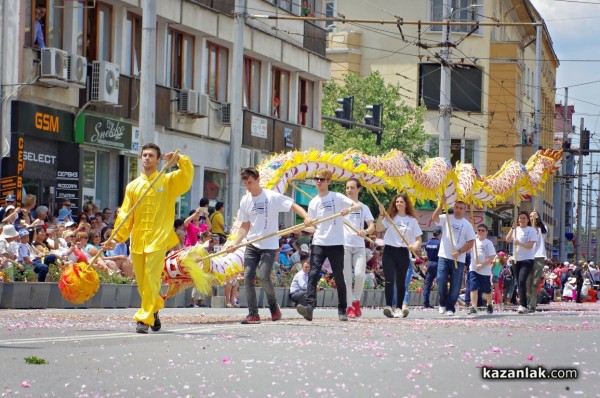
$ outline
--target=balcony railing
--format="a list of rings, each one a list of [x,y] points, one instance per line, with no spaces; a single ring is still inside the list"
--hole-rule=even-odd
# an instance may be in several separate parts
[[[311,22],[307,21],[304,21],[304,32],[303,47],[308,50],[312,51],[324,57],[326,56],[326,43],[327,31]]]

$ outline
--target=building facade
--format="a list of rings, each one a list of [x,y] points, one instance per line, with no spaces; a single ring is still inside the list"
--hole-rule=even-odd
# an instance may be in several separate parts
[[[320,113],[322,82],[330,79],[330,62],[325,56],[326,31],[320,23],[246,19],[243,36],[243,65],[239,68],[233,65],[235,0],[157,0],[155,131],[148,132],[139,130],[142,42],[143,0],[6,0],[1,6],[3,104],[2,109],[2,174],[5,184],[21,196],[27,193],[37,194],[39,203],[47,203],[53,208],[68,197],[78,210],[83,202],[92,201],[103,207],[115,207],[120,203],[126,184],[139,174],[138,157],[141,143],[155,141],[165,153],[179,148],[193,159],[195,174],[192,190],[181,198],[176,211],[177,216],[186,216],[202,197],[208,197],[213,205],[217,201],[225,201],[230,173],[230,154],[232,75],[243,75],[243,108],[242,167],[258,164],[270,154],[294,149],[323,148]],[[266,14],[301,15],[301,7],[292,2],[249,0],[244,3],[248,11],[259,10]],[[45,42],[40,44],[38,32],[42,33]]]

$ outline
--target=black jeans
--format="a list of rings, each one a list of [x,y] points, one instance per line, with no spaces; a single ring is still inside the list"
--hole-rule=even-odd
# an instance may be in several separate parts
[[[248,304],[248,309],[250,314],[258,314],[258,307],[254,279],[258,268],[258,273],[272,313],[275,308],[277,303],[273,285],[270,277],[271,275],[273,264],[275,258],[276,250],[267,249],[265,250],[259,249],[252,245],[248,245],[245,250],[244,261],[244,274],[246,295]]]
[[[383,269],[386,281],[385,286],[385,292],[386,306],[392,306],[395,285],[397,291],[398,305],[401,306],[400,302],[402,301],[405,295],[405,281],[407,272],[410,265],[410,257],[408,249],[404,247],[385,246],[382,261]]]
[[[333,273],[335,284],[337,285],[338,301],[338,311],[345,313],[347,307],[346,286],[343,273],[344,261],[344,245],[324,246],[312,245],[311,249],[310,262],[311,268],[308,275],[307,294],[307,305],[315,308],[316,294],[316,289],[320,276],[322,266],[326,258],[329,259]]]
[[[307,291],[301,290],[289,294],[289,298],[294,302],[297,304],[306,305],[307,305]]]
[[[518,285],[519,304],[527,309],[527,281],[529,274],[533,271],[534,263],[534,259],[530,259],[526,260],[516,261],[516,272]]]
[[[424,304],[426,306],[430,306],[431,304],[429,299],[431,290],[433,286],[433,282],[435,281],[437,276],[438,262],[436,261],[429,261],[428,264],[426,277],[423,290]]]

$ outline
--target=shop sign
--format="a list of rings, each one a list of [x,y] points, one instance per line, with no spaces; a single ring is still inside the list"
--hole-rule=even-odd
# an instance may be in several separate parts
[[[133,143],[132,138],[132,124],[127,122],[88,114],[82,114],[76,119],[75,138],[75,143],[83,143],[122,150],[131,151]]]
[[[79,189],[80,185],[79,176],[79,149],[77,144],[59,145],[58,152],[58,160],[56,180],[56,194],[57,202],[60,203],[68,198],[72,205],[71,209],[75,215],[75,209],[80,207],[79,204]]]
[[[73,123],[74,117],[72,113],[43,106],[20,101],[13,101],[11,111],[11,128],[12,132],[25,134],[47,139],[69,142],[73,142]]]

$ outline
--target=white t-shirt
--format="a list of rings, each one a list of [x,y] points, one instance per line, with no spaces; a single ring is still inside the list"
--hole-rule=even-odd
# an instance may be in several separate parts
[[[469,271],[474,271],[482,275],[492,275],[492,269],[491,269],[493,261],[488,265],[477,271],[476,264],[478,259],[480,264],[485,262],[485,260],[491,256],[496,256],[496,251],[491,241],[487,239],[482,240],[476,239],[475,243],[471,251],[471,261]],[[476,257],[475,250],[475,245],[477,248],[477,255]]]
[[[329,192],[325,197],[317,196],[310,201],[308,208],[308,214],[311,219],[321,219],[338,213],[342,210],[350,207],[355,203],[345,195],[335,192]],[[316,225],[316,230],[312,240],[313,245],[325,246],[344,245],[344,226],[342,217],[339,217]]]
[[[472,224],[466,218],[459,219],[455,219],[454,215],[450,215],[449,218],[452,231],[452,236],[455,250],[460,250],[467,242],[475,239],[476,237]],[[447,215],[440,215],[439,225],[442,229],[442,233],[440,241],[439,257],[442,257],[446,259],[453,259],[452,254],[452,242],[451,244],[448,228]],[[458,256],[457,261],[464,263],[466,259],[466,253],[463,253]]]
[[[250,221],[250,228],[246,237],[249,241],[263,236],[274,233],[279,230],[279,212],[286,212],[290,210],[294,202],[291,198],[268,189],[263,189],[261,193],[255,197],[248,193],[242,198],[238,215],[239,221],[244,222]],[[254,246],[260,249],[275,250],[279,248],[279,236],[274,236],[255,243]]]
[[[517,226],[513,233],[513,237],[515,237],[520,243],[535,242],[538,240],[538,236],[537,232],[533,227],[527,226],[524,228]],[[535,248],[535,244],[530,250],[522,246],[514,247],[514,254],[517,261],[528,260],[533,260],[535,257],[536,246]]]
[[[543,234],[540,230],[536,230],[537,234],[537,241],[535,247],[535,258],[546,258],[547,252],[546,254],[545,243],[545,234]]]
[[[358,230],[361,231],[364,229],[364,223],[366,222],[373,221],[374,219],[370,210],[366,205],[361,202],[357,202],[362,205],[362,209],[355,210],[345,216],[345,220],[348,222]],[[344,246],[353,247],[365,247],[365,243],[364,238],[359,235],[354,231],[349,228],[348,226],[344,226]]]
[[[416,218],[407,215],[403,216],[396,215],[393,219],[394,223],[402,234],[411,245],[416,242],[416,238],[422,235],[422,231]],[[398,234],[396,230],[386,217],[382,221],[382,225],[387,228],[383,239],[385,246],[404,247],[408,247],[404,241]]]

